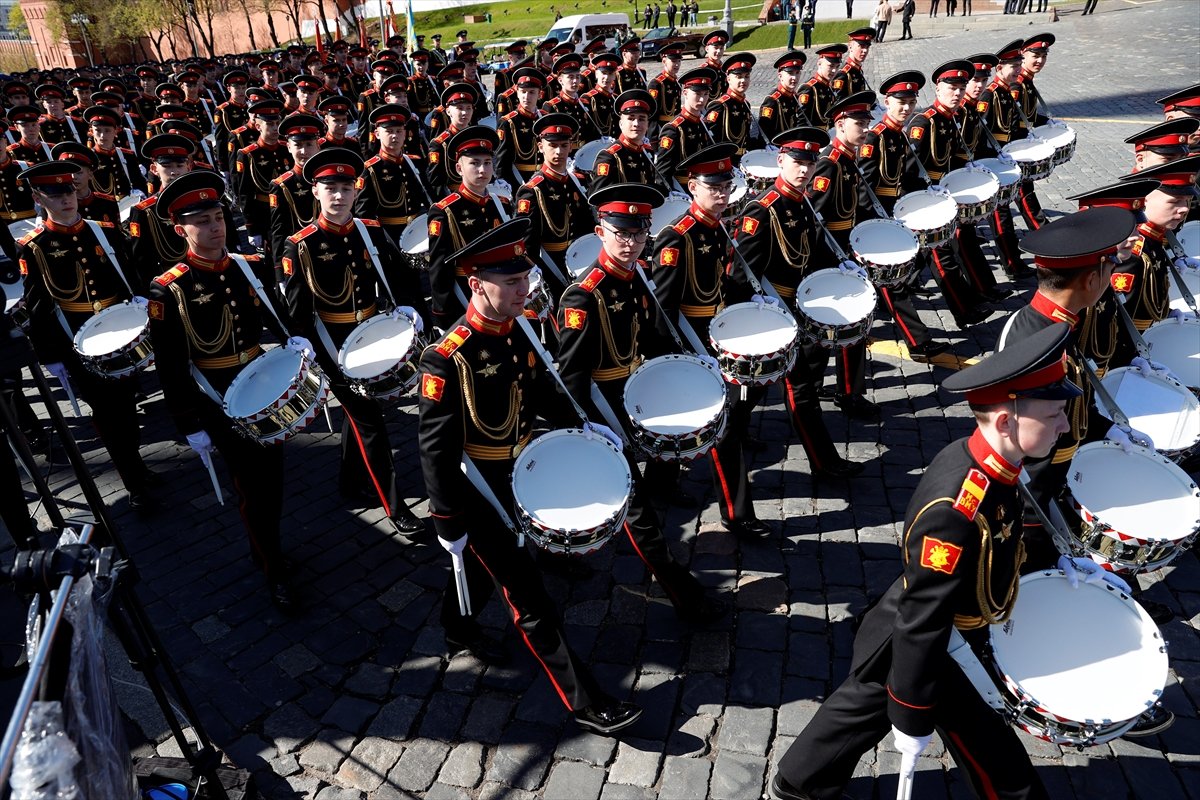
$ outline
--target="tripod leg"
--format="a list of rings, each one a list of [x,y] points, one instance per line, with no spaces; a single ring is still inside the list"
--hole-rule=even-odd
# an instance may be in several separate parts
[[[9,433],[9,438],[22,464],[29,475],[54,527],[61,528],[66,526],[61,512],[45,480],[38,469],[31,449],[26,438],[21,432],[9,393],[0,391],[0,414]],[[31,549],[37,545],[34,541],[16,543],[26,549]]]

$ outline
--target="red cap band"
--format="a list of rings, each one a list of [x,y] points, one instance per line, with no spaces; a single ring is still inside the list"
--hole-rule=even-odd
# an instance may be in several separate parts
[[[570,135],[574,132],[572,128],[568,126],[560,126],[553,125],[545,127],[539,134],[543,136],[557,134],[565,134]]]
[[[526,248],[524,242],[519,241],[461,258],[458,264],[466,271],[480,270],[490,264],[504,263],[525,256]]]
[[[792,150],[808,152],[816,152],[822,148],[816,142],[801,140],[784,143],[781,147],[782,150]]]
[[[620,114],[630,111],[643,111],[648,112],[650,108],[650,105],[644,101],[639,99],[631,99],[622,104],[619,109]]]
[[[635,216],[650,216],[653,210],[651,205],[646,203],[636,203],[620,201],[614,201],[600,205],[596,208],[601,215],[616,214]]]
[[[73,182],[73,176],[70,174],[55,174],[57,175],[37,176],[28,179],[31,185],[36,186],[65,185]]]
[[[700,175],[719,173],[733,171],[732,159],[726,158],[710,162],[704,162],[688,168],[689,173]]]
[[[216,201],[219,197],[217,192],[210,188],[204,188],[185,193],[176,198],[169,208],[169,213],[174,213],[179,210],[206,201]]]
[[[974,76],[973,74],[963,70],[948,70],[939,74],[937,80],[942,81],[956,79],[966,80]]]
[[[351,165],[338,163],[337,164],[329,164],[314,172],[313,179],[317,180],[322,178],[342,176],[348,179],[353,179],[356,173]]]
[[[966,398],[969,403],[983,405],[1003,402],[1017,397],[1021,392],[1049,386],[1065,379],[1066,373],[1067,359],[1065,353],[1061,359],[1041,369],[1025,375],[1004,384],[980,388],[966,393]]]
[[[456,153],[460,154],[464,151],[470,149],[483,149],[492,152],[493,148],[492,142],[487,139],[476,139],[474,140],[467,140],[459,143],[456,149]]]
[[[865,103],[849,105],[842,109],[841,108],[834,119],[839,119],[843,117],[858,114],[869,113],[872,105]]]

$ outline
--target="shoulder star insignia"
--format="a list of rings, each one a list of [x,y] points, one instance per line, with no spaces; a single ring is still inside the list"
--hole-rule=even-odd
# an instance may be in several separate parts
[[[499,363],[495,363],[486,366],[482,369],[475,371],[483,377],[491,377],[497,374],[499,367]]]
[[[1000,531],[994,537],[1002,541],[1006,541],[1010,538],[1013,525],[1014,523],[1010,522],[1003,525]]]
[[[798,220],[794,219],[788,219],[784,224],[789,228],[794,228],[798,224]]]

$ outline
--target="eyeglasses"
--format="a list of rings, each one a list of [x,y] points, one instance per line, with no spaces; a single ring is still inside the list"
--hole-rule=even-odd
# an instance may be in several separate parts
[[[723,195],[730,194],[733,190],[733,182],[727,182],[719,184],[712,184],[700,182],[696,182],[705,188],[708,193],[715,195]]]
[[[605,224],[603,228],[613,235],[620,241],[627,244],[632,243],[643,243],[647,241],[649,237],[649,229],[630,230],[614,228]]]

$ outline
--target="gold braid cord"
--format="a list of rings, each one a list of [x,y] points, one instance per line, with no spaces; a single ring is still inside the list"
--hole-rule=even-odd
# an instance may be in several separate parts
[[[354,278],[352,270],[348,266],[343,268],[343,284],[337,295],[331,295],[321,290],[316,279],[314,266],[311,259],[311,252],[307,244],[302,241],[298,247],[298,254],[301,264],[301,271],[304,276],[306,284],[315,298],[336,308],[345,305],[351,298],[354,286]]]
[[[771,229],[780,248],[781,253],[784,259],[789,265],[802,271],[807,267],[810,255],[810,248],[807,229],[800,232],[799,249],[794,249],[789,245],[787,234],[783,231],[782,226],[774,209],[770,208],[768,212]]]
[[[485,423],[481,418],[474,400],[473,374],[470,366],[462,354],[455,353],[453,357],[462,387],[462,393],[470,420],[479,431],[487,437],[497,441],[503,441],[511,438],[515,444],[514,434],[518,427],[521,393],[516,384],[511,385],[508,406],[508,415],[500,426],[492,426]]]
[[[567,241],[570,227],[570,208],[567,202],[563,202],[564,221],[561,226],[556,225],[546,204],[543,194],[536,186],[533,191],[546,226],[556,241]]]
[[[618,353],[613,335],[606,305],[599,290],[593,290],[592,294],[596,301],[605,345],[610,359],[616,366],[627,366],[637,359],[637,339],[640,328],[640,324],[636,316],[633,318],[630,330],[631,337],[629,350],[624,353]]]
[[[1002,603],[996,603],[991,584],[991,568],[993,561],[992,537],[989,525],[983,516],[977,516],[976,523],[980,530],[981,542],[976,586],[978,602],[981,614],[980,623],[971,627],[983,627],[987,625],[1003,623],[1010,617],[1016,601],[1019,589],[1020,575],[1019,570],[1025,559],[1025,547],[1023,539],[1018,541],[1014,559],[1013,575]]]
[[[219,352],[229,341],[232,335],[233,324],[232,311],[227,305],[223,311],[221,326],[217,338],[210,340],[205,340],[200,337],[191,322],[186,305],[186,297],[181,287],[172,282],[168,287],[176,299],[181,321],[190,341],[194,347],[202,353],[211,355]]]
[[[686,247],[687,269],[688,285],[696,301],[695,305],[710,305],[719,303],[720,297],[720,278],[716,280],[714,288],[710,291],[702,291],[699,285],[695,267],[693,244],[690,237],[685,236]]]
[[[37,265],[53,298],[58,302],[68,302],[75,301],[83,295],[85,290],[83,270],[76,264],[75,271],[77,281],[76,285],[70,290],[61,287],[52,281],[50,269],[45,259],[44,253],[40,246],[31,242],[30,247],[34,254]]]

